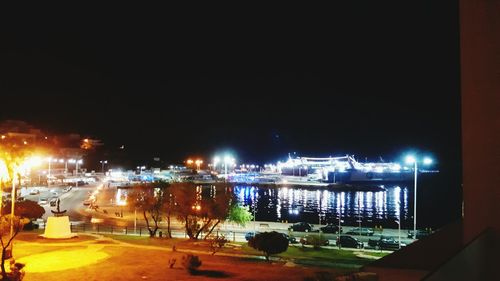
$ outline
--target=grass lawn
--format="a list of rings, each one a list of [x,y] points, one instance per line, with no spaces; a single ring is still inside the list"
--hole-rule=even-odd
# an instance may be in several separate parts
[[[358,268],[372,261],[372,260],[358,257],[354,251],[333,249],[324,249],[315,250],[310,247],[304,248],[300,246],[290,246],[286,252],[275,256],[285,259],[291,260],[295,263],[303,265],[320,266],[338,268]],[[170,239],[152,238],[141,236],[109,235],[108,237],[121,241],[133,244],[153,246],[161,246],[170,249],[175,245],[176,249],[183,250],[211,251],[208,242],[203,240],[193,241],[185,239]],[[249,247],[247,243],[235,242],[237,243],[229,243],[219,252],[224,253],[245,255],[262,256],[262,252]],[[364,254],[376,257],[383,257],[388,253],[374,252],[365,252]]]
[[[34,280],[38,281],[59,280],[156,280],[213,280],[217,278],[229,280],[303,280],[307,278],[314,280],[332,280],[335,276],[355,271],[371,260],[357,257],[354,251],[331,249],[322,249],[318,250],[293,246],[285,252],[273,258],[272,262],[265,262],[261,253],[251,248],[245,243],[230,243],[217,254],[209,255],[210,248],[206,240],[192,241],[185,239],[172,239],[119,235],[105,235],[109,238],[128,244],[123,244],[107,240],[97,241],[94,236],[82,235],[77,239],[51,240],[38,238],[36,233],[19,233],[19,239],[15,242],[14,253],[17,260],[26,264],[26,274],[25,281]],[[182,268],[181,261],[185,250],[197,251],[202,263],[200,271],[192,275]],[[173,269],[167,268],[170,259],[177,259]],[[385,253],[364,252],[374,256],[385,255]],[[225,256],[221,254],[236,254],[239,256]],[[174,245],[178,251],[170,251]]]
[[[326,269],[314,267],[287,267],[284,262],[275,262],[271,263],[260,261],[229,257],[206,255],[198,255],[202,261],[202,265],[196,274],[192,275],[182,268],[181,263],[183,253],[149,249],[141,249],[140,245],[132,247],[114,244],[102,245],[89,241],[89,247],[64,247],[53,245],[34,244],[27,242],[18,242],[16,249],[16,258],[21,262],[26,263],[26,272],[25,281],[42,281],[63,280],[68,281],[97,280],[102,281],[111,280],[115,281],[140,280],[213,280],[217,278],[229,280],[279,280],[300,281],[320,275],[332,277],[341,274],[345,271],[330,268]],[[177,261],[173,269],[169,269],[168,264],[169,259],[176,259]]]

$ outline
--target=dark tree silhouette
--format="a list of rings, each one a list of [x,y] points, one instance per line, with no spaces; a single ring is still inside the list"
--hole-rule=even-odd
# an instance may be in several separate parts
[[[158,224],[161,220],[164,207],[170,195],[167,184],[159,182],[161,183],[135,185],[128,193],[127,201],[132,210],[136,208],[142,212],[150,235],[150,237],[155,237],[159,227]],[[170,234],[170,229],[168,231]]]
[[[198,186],[188,183],[178,183],[171,185],[171,187],[175,202],[175,213],[179,221],[183,222],[185,227],[186,233],[190,239],[198,239],[202,232],[206,232],[205,238],[209,237],[217,225],[224,221],[227,217],[234,200],[232,200],[232,193],[228,190],[226,186],[212,186],[213,190],[212,195],[202,195],[202,186]]]
[[[269,257],[272,255],[284,252],[288,249],[289,244],[289,240],[281,233],[274,231],[270,232],[265,232],[257,234],[249,240],[248,245],[253,248],[260,251],[264,252],[266,260],[269,260]]]

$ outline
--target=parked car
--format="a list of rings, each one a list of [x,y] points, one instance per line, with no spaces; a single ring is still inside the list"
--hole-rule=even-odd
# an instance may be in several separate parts
[[[95,200],[88,198],[90,199],[87,199],[83,201],[83,205],[88,206],[92,204],[92,202],[93,204]]]
[[[311,224],[304,222],[299,222],[290,226],[289,229],[291,231],[309,232],[313,230],[313,226]]]
[[[416,235],[416,239],[420,239],[429,235],[433,232],[432,231],[424,230],[417,230]],[[409,230],[408,233],[408,238],[414,238],[413,234],[413,230]]]
[[[329,240],[323,236],[316,234],[312,235],[307,235],[305,236],[300,239],[300,243],[304,245],[315,245],[315,244],[319,246],[328,246],[329,244]]]
[[[381,235],[379,239],[369,239],[368,244],[369,246],[374,248],[376,249],[395,250],[399,249],[399,241],[397,241],[392,237],[382,236]],[[407,245],[401,242],[401,247],[403,247]]]
[[[320,230],[324,233],[334,233],[334,234],[339,232],[339,226],[334,224],[329,224],[325,226],[320,228]],[[344,232],[343,231],[341,226],[340,229],[340,233]]]
[[[345,235],[341,235],[341,236],[337,238],[336,245],[339,246],[349,248],[364,248],[364,243],[362,242],[358,239],[351,236]]]
[[[283,232],[283,236],[288,239],[288,240],[290,244],[294,244],[298,243],[297,239],[293,236],[291,236],[287,234],[284,234]]]
[[[248,241],[255,236],[256,232],[247,232],[245,235],[245,240]]]
[[[346,234],[353,235],[373,236],[374,232],[372,229],[368,228],[360,227],[362,228],[357,227],[352,229],[347,232],[346,233]]]
[[[48,199],[47,198],[43,198],[43,197],[39,199],[38,204],[40,205],[44,205],[48,203]]]
[[[36,195],[40,193],[41,192],[37,189],[31,189],[29,194],[32,195]]]
[[[42,228],[40,227],[45,225],[45,224],[44,220],[40,218],[37,219],[32,221],[31,222],[33,226],[33,229],[37,229]]]
[[[287,235],[287,234],[282,233],[284,237],[288,239],[289,243],[293,244],[297,243],[297,241],[295,237]],[[245,240],[248,241],[252,238],[257,234],[260,232],[247,232],[245,235]]]

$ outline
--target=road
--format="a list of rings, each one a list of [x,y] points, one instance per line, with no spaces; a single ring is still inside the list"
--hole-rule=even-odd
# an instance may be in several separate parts
[[[21,196],[22,196],[27,200],[38,202],[45,209],[45,213],[43,217],[44,221],[46,221],[48,217],[53,215],[51,210],[56,210],[56,206],[50,206],[49,202],[51,198],[60,198],[60,211],[66,210],[71,222],[90,222],[90,220],[85,214],[85,209],[88,209],[82,203],[89,195],[100,183],[94,183],[96,184],[91,184],[80,187],[73,187],[69,192],[63,192],[64,186],[51,186],[50,188],[44,187],[35,187],[23,188]],[[34,189],[38,190],[40,194],[33,195],[29,193]],[[47,203],[42,204],[40,201],[41,197],[47,199]]]

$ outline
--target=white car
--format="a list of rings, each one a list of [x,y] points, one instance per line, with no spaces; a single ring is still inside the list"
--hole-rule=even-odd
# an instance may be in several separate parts
[[[36,195],[40,193],[41,192],[37,189],[32,189],[29,194],[32,195]]]
[[[87,199],[83,201],[83,205],[88,206],[92,204],[92,202],[93,204],[95,200],[88,198],[90,199]]]

